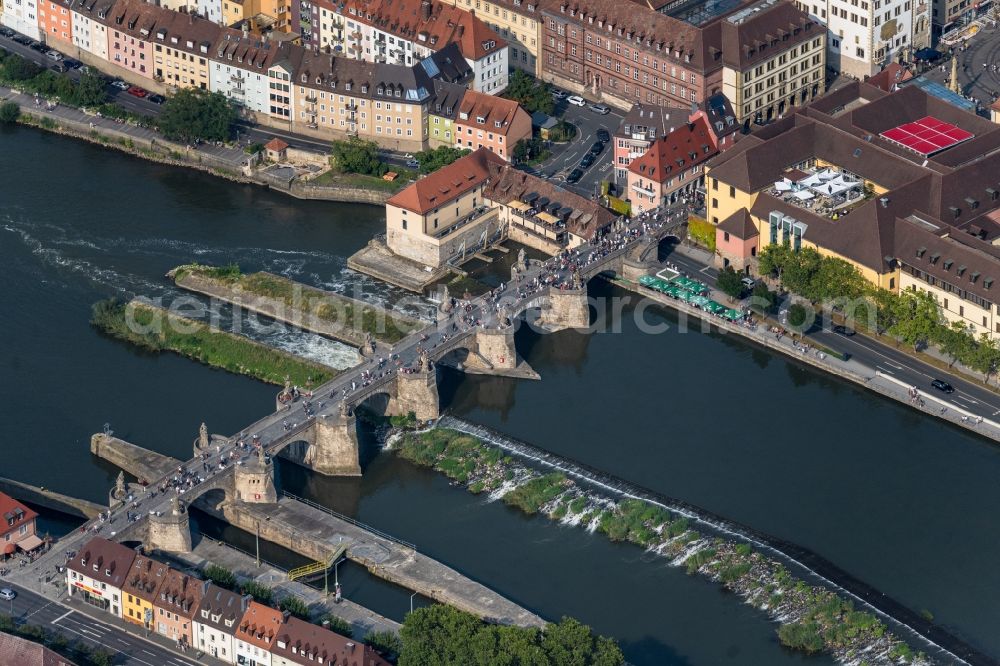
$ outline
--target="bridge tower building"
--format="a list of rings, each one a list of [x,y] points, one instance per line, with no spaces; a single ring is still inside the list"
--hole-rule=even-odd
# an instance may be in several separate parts
[[[159,515],[155,514],[149,516],[147,547],[151,549],[157,549],[170,552],[192,552],[192,540],[189,521],[189,515],[186,508],[179,498],[175,496],[172,501],[170,511]]]
[[[387,413],[400,416],[405,416],[412,411],[419,421],[424,421],[436,419],[440,416],[440,409],[437,385],[436,369],[426,354],[421,354],[419,362],[419,367],[416,372],[398,374],[396,379],[395,394],[391,399],[387,408]]]
[[[236,499],[247,503],[277,503],[277,492],[274,479],[274,461],[266,455],[262,446],[257,455],[253,456],[243,465],[236,465],[234,469],[234,483]]]

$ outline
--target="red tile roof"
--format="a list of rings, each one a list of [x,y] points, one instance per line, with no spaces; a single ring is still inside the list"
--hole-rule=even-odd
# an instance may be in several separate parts
[[[40,644],[0,632],[0,666],[74,666],[74,662],[68,660]]]
[[[294,617],[290,617],[270,649],[272,653],[297,663],[318,661],[323,664],[350,664],[360,666],[390,666],[385,660],[368,645],[346,638],[327,629],[304,621]]]
[[[255,601],[251,601],[234,635],[239,639],[261,648],[269,651],[273,645],[276,635],[283,630],[286,619],[282,611],[266,606]]]
[[[136,557],[137,552],[120,544],[100,537],[95,537],[77,551],[77,555],[67,563],[67,568],[99,582],[103,582],[112,587],[121,589],[124,585],[129,570]]]
[[[473,60],[478,60],[507,46],[507,42],[472,12],[441,2],[426,2],[422,0],[347,0],[343,10],[345,16],[354,17],[385,32],[407,39],[436,51],[453,42],[457,43],[464,57]]]
[[[484,147],[431,174],[427,175],[389,199],[386,204],[398,207],[423,215],[463,195],[467,192],[483,184],[489,178],[489,164],[506,164],[505,160]]]
[[[714,138],[706,118],[700,117],[693,122],[683,125],[667,135],[653,142],[644,154],[630,163],[629,171],[635,174],[662,183],[674,177],[679,173],[708,160],[719,152],[714,142]]]
[[[169,567],[163,563],[144,555],[137,555],[127,575],[124,583],[121,587],[122,590],[151,603],[157,601],[160,588],[165,580]]]
[[[265,149],[271,151],[280,152],[288,148],[289,144],[278,138],[273,138],[265,145]]]
[[[521,109],[517,101],[511,100],[467,89],[459,105],[459,115],[456,123],[481,127],[497,134],[506,135],[519,111],[527,117],[527,112]],[[483,123],[478,122],[478,118],[483,118]],[[500,126],[495,125],[499,122]]]
[[[17,530],[20,526],[34,520],[37,516],[36,512],[4,493],[0,493],[0,537],[12,530]],[[11,518],[17,518],[12,525],[8,524]],[[20,518],[17,517],[19,511],[20,513]]]

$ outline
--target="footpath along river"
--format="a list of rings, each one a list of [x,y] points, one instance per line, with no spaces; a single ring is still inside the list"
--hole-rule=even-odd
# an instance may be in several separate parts
[[[1000,447],[726,336],[687,333],[643,334],[626,308],[621,333],[519,335],[520,350],[543,378],[538,382],[444,374],[443,401],[457,415],[809,548],[916,610],[927,610],[959,636],[990,655],[1000,655],[1000,569],[994,566],[997,535],[994,511],[1000,504]],[[168,354],[155,358],[93,332],[87,322],[91,302],[110,296],[177,297],[163,275],[170,267],[193,260],[209,263],[237,262],[247,270],[269,270],[312,284],[393,301],[403,295],[345,270],[346,258],[382,228],[382,211],[371,207],[296,201],[276,194],[134,159],[32,130],[0,130],[0,173],[5,174],[0,210],[1,311],[6,315],[0,358],[0,393],[6,425],[2,474],[101,501],[116,473],[90,457],[87,438],[108,422],[115,434],[170,455],[186,456],[202,419],[216,432],[231,433],[273,406],[273,388]],[[328,480],[282,464],[280,481],[293,493],[311,497],[405,539],[546,617],[571,614],[620,640],[630,661],[638,665],[831,663],[788,653],[777,643],[774,624],[717,587],[631,547],[608,544],[603,537],[533,519],[450,486],[443,477],[385,454],[371,459],[361,480]],[[255,338],[343,367],[354,360],[353,350],[315,336],[276,331],[259,322],[246,329]],[[340,569],[348,595],[398,620],[408,608],[408,594],[367,580],[362,571]],[[666,310],[650,310],[650,321],[674,321]]]

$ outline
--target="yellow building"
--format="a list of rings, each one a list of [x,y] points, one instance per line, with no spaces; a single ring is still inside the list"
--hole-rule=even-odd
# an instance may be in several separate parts
[[[708,164],[705,190],[708,219],[717,226],[717,264],[754,268],[757,252],[774,243],[786,243],[796,250],[807,246],[850,263],[871,283],[894,292],[911,287],[935,294],[945,319],[959,322],[977,333],[1000,334],[1000,192],[1000,153],[989,148],[1000,139],[1000,127],[911,87],[889,94],[866,84],[854,83],[747,137]],[[936,127],[942,138],[934,145],[920,142],[928,127]]]
[[[541,32],[542,24],[541,9],[537,0],[442,0],[447,3],[472,12],[508,41],[509,55],[509,66],[524,70],[537,77],[541,77]]]
[[[213,45],[218,36],[219,28],[212,22],[196,16],[171,12],[164,14],[164,22],[155,27],[152,34],[148,38],[153,46],[153,76],[155,80],[164,84],[168,89],[177,90],[185,88],[209,89],[209,76],[210,70],[209,55]]]
[[[125,621],[152,629],[154,621],[154,602],[170,568],[168,566],[144,555],[137,555],[127,575],[122,588],[122,610]]]

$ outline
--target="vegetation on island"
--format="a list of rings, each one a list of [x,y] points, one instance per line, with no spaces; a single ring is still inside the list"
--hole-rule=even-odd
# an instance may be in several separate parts
[[[406,616],[400,633],[401,643],[398,666],[429,666],[443,664],[466,664],[558,666],[620,666],[625,663],[620,649],[612,639],[594,635],[591,628],[571,618],[564,618],[558,623],[551,623],[542,629],[488,624],[469,614],[444,605],[433,605],[418,609]]]
[[[439,429],[405,433],[396,447],[400,456],[419,465],[436,469],[474,493],[488,493],[527,514],[539,514],[568,525],[577,525],[602,533],[611,541],[634,544],[669,559],[673,564],[686,567],[687,573],[705,575],[781,623],[777,633],[784,646],[809,652],[828,651],[842,660],[872,659],[891,654],[897,663],[928,663],[924,655],[913,653],[908,646],[890,633],[884,624],[869,612],[856,610],[851,602],[823,587],[811,586],[793,576],[781,563],[763,554],[749,544],[705,536],[692,528],[690,518],[657,504],[639,499],[618,499],[583,488],[560,472],[541,474],[505,454],[502,449],[455,430]]]
[[[540,111],[551,116],[555,111],[555,102],[552,96],[552,87],[547,83],[539,80],[520,69],[513,69],[510,74],[508,85],[502,96],[516,101],[529,113]]]
[[[101,647],[91,647],[87,645],[80,639],[71,640],[50,628],[26,623],[6,614],[0,614],[0,632],[16,636],[32,642],[41,644],[66,658],[79,666],[111,666],[115,663],[114,654]]]
[[[391,343],[397,342],[411,332],[412,327],[405,318],[342,296],[303,285],[284,277],[262,272],[243,274],[236,264],[219,267],[191,264],[176,268],[173,272],[175,281],[180,285],[186,275],[194,275],[222,282],[232,288],[238,288],[248,294],[275,299],[295,310],[339,326],[342,330],[357,332],[353,337],[360,339],[364,333],[370,333],[378,340]]]
[[[759,254],[759,272],[778,280],[786,289],[803,297],[814,304],[828,307],[856,328],[878,335],[888,334],[899,344],[905,344],[917,351],[934,344],[950,359],[950,366],[958,362],[982,375],[986,384],[1000,366],[1000,346],[986,333],[976,336],[973,329],[958,322],[947,323],[936,299],[930,292],[905,288],[897,293],[872,285],[853,265],[842,259],[823,255],[813,248],[805,247],[797,251],[782,242],[766,246]]]
[[[125,303],[113,298],[96,303],[92,308],[91,324],[106,334],[130,343],[150,352],[171,351],[211,366],[251,377],[272,384],[283,385],[287,377],[294,385],[311,388],[326,382],[338,373],[333,369],[266,346],[244,337],[212,328],[203,323],[174,314],[152,305],[135,301]]]
[[[220,93],[194,88],[184,88],[167,98],[157,119],[158,130],[168,139],[190,143],[198,141],[226,141],[230,139],[237,116],[236,110],[231,101]]]

